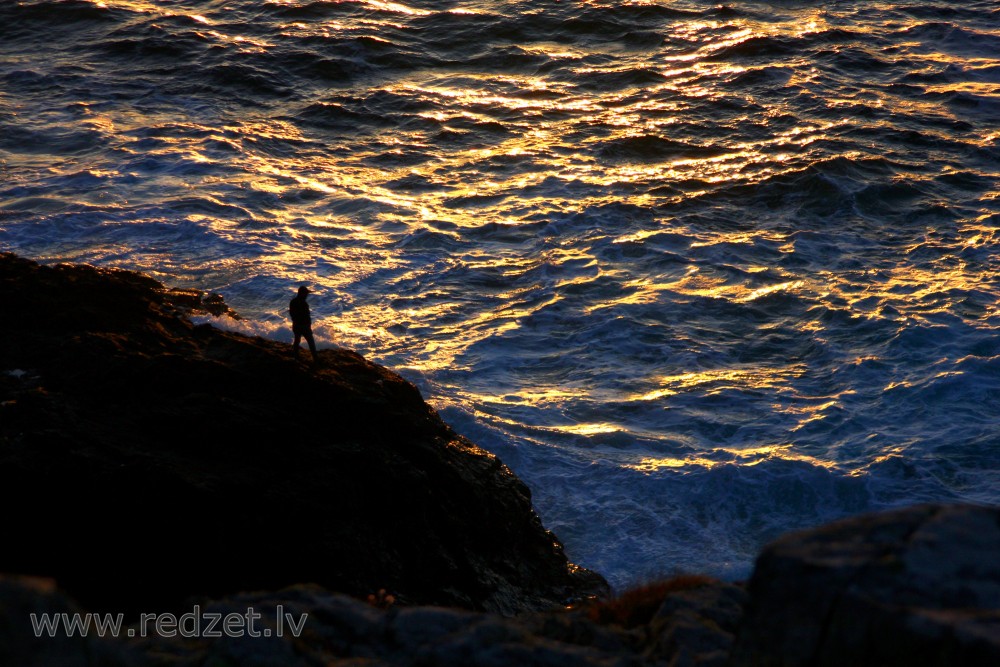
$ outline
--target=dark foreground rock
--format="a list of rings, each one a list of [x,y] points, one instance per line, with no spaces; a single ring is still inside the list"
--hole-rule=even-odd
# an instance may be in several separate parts
[[[287,345],[195,325],[182,315],[191,307],[225,308],[187,293],[170,293],[153,280],[135,273],[78,266],[45,266],[0,253],[0,501],[5,509],[0,571],[48,576],[90,610],[159,611],[180,605],[189,596],[276,589],[307,581],[357,596],[387,587],[404,602],[442,604],[509,613],[548,606],[603,589],[603,579],[568,563],[559,543],[533,513],[528,489],[499,460],[452,432],[424,402],[414,385],[349,351],[323,349],[318,369],[292,359]]]
[[[728,604],[717,605],[719,599],[732,597],[734,586],[705,579],[682,580],[643,595],[644,602],[657,601],[649,608],[630,606],[623,619],[620,607],[588,607],[567,611],[528,612],[514,618],[442,607],[376,608],[364,602],[312,586],[297,586],[273,593],[245,594],[203,603],[164,627],[167,637],[148,623],[144,634],[141,622],[122,625],[117,638],[36,638],[27,617],[27,609],[72,613],[80,611],[47,582],[0,578],[0,623],[8,632],[0,632],[0,664],[22,667],[224,667],[501,667],[626,667],[642,665],[722,667],[726,660],[727,634],[714,625],[717,614],[727,615]],[[204,630],[212,616],[246,618],[248,609],[255,615],[252,626],[246,621],[236,633],[214,638],[186,636]],[[684,635],[688,650],[667,647],[678,638],[677,625],[699,626],[698,636]],[[699,653],[697,649],[711,645],[715,650]]]
[[[1000,666],[1000,508],[928,505],[843,520],[820,529],[786,535],[763,551],[749,585],[750,601],[732,657],[733,666],[888,667]]]
[[[295,586],[274,592],[248,593],[194,603],[159,632],[149,623],[144,636],[135,616],[126,616],[118,637],[36,637],[27,614],[81,611],[49,582],[0,576],[0,665],[83,667],[343,667],[364,665],[374,667],[632,666],[678,667],[876,665],[994,667],[1000,663],[1000,510],[963,506],[928,506],[851,519],[822,528],[788,535],[764,550],[747,593],[740,586],[693,575],[651,584],[607,601],[585,603],[572,609],[526,612],[514,617],[437,607],[382,608],[314,586]],[[202,632],[209,614],[247,618],[248,609],[257,615],[253,625],[236,623],[236,634],[214,637],[194,636],[194,614],[199,614]]]
[[[32,614],[38,622],[43,615],[74,614],[83,611],[57,588],[52,580],[0,575],[0,665],[7,667],[113,667],[126,665],[124,645],[111,637],[85,636],[79,633],[53,632],[51,636],[45,633],[36,633],[32,621]]]

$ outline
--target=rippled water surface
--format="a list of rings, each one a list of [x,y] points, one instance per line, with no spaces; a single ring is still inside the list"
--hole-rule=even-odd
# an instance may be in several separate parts
[[[455,428],[501,456],[531,486],[542,519],[565,541],[570,558],[604,573],[616,585],[680,569],[744,577],[760,544],[784,530],[887,505],[945,499],[1000,503],[1000,251],[1000,6],[994,0],[965,2],[625,2],[457,0],[335,1],[4,0],[0,8],[0,245],[31,257],[142,269],[168,283],[217,290],[250,320],[243,328],[290,341],[284,310],[296,284],[307,281],[323,340],[356,349],[414,379]]]

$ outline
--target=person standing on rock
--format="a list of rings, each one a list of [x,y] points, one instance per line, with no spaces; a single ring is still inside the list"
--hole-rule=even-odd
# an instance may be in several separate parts
[[[314,364],[319,361],[311,327],[311,318],[310,309],[306,299],[310,292],[305,285],[299,287],[297,296],[290,300],[289,313],[291,318],[294,337],[293,348],[296,359],[299,354],[301,338],[305,338],[311,352]]]

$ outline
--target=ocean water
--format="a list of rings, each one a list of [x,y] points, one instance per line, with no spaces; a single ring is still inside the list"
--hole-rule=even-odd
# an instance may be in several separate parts
[[[354,348],[413,380],[453,427],[503,459],[532,489],[537,510],[576,562],[602,572],[616,587],[681,570],[744,578],[760,545],[784,531],[863,511],[922,501],[1000,502],[1000,5],[995,1],[760,1],[408,0],[3,0],[0,4],[0,247],[45,261],[78,261],[143,270],[169,284],[219,291],[248,320],[231,326],[290,342],[285,310],[297,284],[307,282],[322,344]]]

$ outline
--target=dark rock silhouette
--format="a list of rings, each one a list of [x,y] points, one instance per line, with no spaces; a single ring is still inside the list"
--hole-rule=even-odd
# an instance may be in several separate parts
[[[529,490],[497,458],[455,434],[422,399],[415,386],[348,350],[320,350],[321,368],[309,371],[292,361],[285,344],[192,324],[183,314],[198,308],[226,309],[217,299],[205,300],[190,292],[171,292],[152,279],[132,272],[65,265],[46,267],[10,254],[0,254],[0,501],[7,509],[0,571],[49,576],[90,610],[161,610],[194,595],[217,595],[311,582],[358,596],[386,587],[403,603],[432,603],[513,613],[604,590],[603,578],[569,564],[556,537],[544,529],[531,507]]]
[[[749,585],[750,600],[732,657],[732,666],[884,667],[1000,666],[1000,508],[925,505],[847,519],[818,529],[788,534],[763,550]]]

